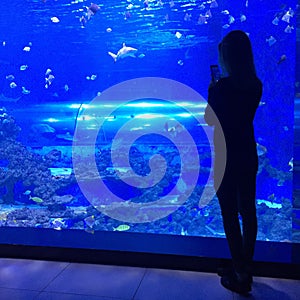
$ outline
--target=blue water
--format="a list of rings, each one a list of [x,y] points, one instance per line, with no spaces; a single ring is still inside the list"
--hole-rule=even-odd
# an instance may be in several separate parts
[[[15,179],[12,196],[7,200],[9,186],[0,183],[0,200],[4,214],[0,219],[0,226],[41,227],[57,229],[57,224],[53,226],[53,219],[62,217],[61,227],[67,229],[111,230],[126,222],[115,218],[107,217],[105,212],[94,210],[80,189],[74,176],[58,174],[63,168],[72,168],[72,141],[76,126],[84,115],[84,105],[115,85],[131,79],[145,77],[159,77],[171,79],[187,85],[206,99],[210,75],[209,65],[217,63],[217,46],[222,37],[232,29],[241,29],[247,32],[252,42],[257,72],[264,85],[263,98],[255,119],[255,129],[257,140],[263,150],[259,152],[260,166],[257,183],[257,199],[282,204],[282,209],[275,209],[263,204],[258,205],[259,225],[259,240],[296,240],[296,234],[292,236],[293,184],[291,160],[293,156],[294,130],[294,112],[296,61],[296,13],[296,1],[217,1],[219,7],[211,7],[215,1],[147,1],[104,1],[97,3],[101,9],[83,26],[79,20],[85,13],[91,1],[51,0],[43,1],[39,0],[11,1],[2,0],[0,9],[6,13],[0,21],[0,104],[22,129],[16,140],[27,148],[25,156],[34,153],[41,158],[54,149],[60,151],[60,157],[51,162],[51,167],[59,170],[57,174],[46,173],[43,185],[32,180],[26,185],[23,178]],[[188,192],[185,180],[179,181],[181,168],[183,164],[176,146],[165,137],[158,137],[162,133],[170,133],[175,142],[181,141],[181,127],[176,127],[173,119],[177,120],[191,135],[197,147],[201,168],[197,184],[185,202],[180,204],[176,211],[152,222],[127,222],[130,226],[130,231],[220,237],[224,236],[218,204],[216,197],[206,206],[200,209],[198,203],[209,175],[212,157],[203,129],[204,124],[199,124],[196,118],[186,116],[187,110],[182,106],[147,97],[142,99],[134,99],[138,105],[116,106],[114,112],[103,124],[98,134],[94,154],[98,172],[111,193],[134,203],[146,203],[155,201],[168,194],[179,183],[177,195]],[[167,171],[160,181],[148,189],[130,187],[113,169],[110,147],[117,131],[130,120],[135,120],[129,132],[145,135],[132,146],[129,160],[131,169],[140,176],[146,176],[150,173],[149,160],[153,154],[161,154],[167,162]],[[136,58],[128,57],[114,62],[108,52],[117,53],[123,44],[137,49]],[[160,114],[167,117],[161,126],[156,116],[148,119],[157,134],[149,134],[144,116],[139,121],[138,117],[147,114]],[[9,168],[15,171],[18,167],[9,165],[7,157],[2,155],[0,162],[2,179],[6,176]],[[32,210],[33,217],[24,222],[16,221],[24,206]],[[72,201],[56,204],[52,196],[72,195]],[[36,203],[23,193],[30,190],[30,196],[42,198],[43,203]],[[37,206],[47,212],[42,223],[38,216]],[[47,88],[45,78],[52,74],[55,78]],[[290,9],[289,23],[281,19]],[[99,116],[91,116],[97,121],[105,112],[99,108]],[[28,166],[35,175],[37,162]],[[95,222],[84,221],[94,215]],[[50,19],[54,17],[59,18],[57,24]],[[103,193],[101,200],[103,204],[107,195]],[[83,208],[81,213],[75,212],[77,207]],[[271,45],[270,37],[277,41]],[[25,70],[19,70],[22,65],[27,66]],[[191,108],[198,104],[191,101]],[[167,204],[160,209],[169,209]],[[199,107],[199,113],[203,112],[203,107]],[[12,88],[12,81],[18,86]],[[7,146],[1,139],[2,147]],[[46,75],[47,68],[52,70]],[[138,85],[137,90],[144,89]]]

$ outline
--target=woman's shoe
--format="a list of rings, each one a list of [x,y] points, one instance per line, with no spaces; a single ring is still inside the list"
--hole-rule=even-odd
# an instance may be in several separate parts
[[[217,270],[217,272],[218,276],[223,277],[223,276],[227,276],[234,277],[235,276],[235,272],[232,266],[228,266],[230,267],[219,267]],[[250,282],[251,285],[253,282],[253,277],[251,275],[247,275]]]
[[[218,276],[222,277],[225,276],[233,275],[234,274],[234,270],[232,266],[227,266],[229,267],[221,267],[217,268],[217,272]]]
[[[221,283],[225,288],[237,293],[240,294],[246,295],[247,294],[251,291],[251,283],[252,277],[246,274],[242,274],[234,273],[229,275],[225,275],[221,277]]]

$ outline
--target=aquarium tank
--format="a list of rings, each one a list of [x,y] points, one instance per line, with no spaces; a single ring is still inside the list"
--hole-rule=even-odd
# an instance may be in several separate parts
[[[225,239],[219,204],[213,188],[213,156],[212,129],[203,119],[210,79],[210,65],[218,64],[218,44],[229,31],[238,29],[246,32],[252,43],[257,74],[263,83],[263,94],[254,122],[259,164],[257,187],[258,240],[265,242],[300,243],[300,177],[297,173],[300,155],[299,122],[300,97],[299,34],[299,2],[292,0],[281,1],[241,0],[234,1],[224,0],[104,0],[92,2],[88,0],[1,0],[1,11],[6,13],[0,20],[0,221],[1,233],[10,230],[41,235],[43,239],[30,240],[30,234],[20,242],[16,236],[9,235],[9,243],[27,243],[37,246],[41,245],[97,248],[100,232],[122,240],[130,235],[134,237],[136,246],[142,236],[179,237],[183,240],[202,238]],[[56,241],[70,233],[75,238]],[[8,243],[7,236],[2,234],[1,244]],[[120,244],[115,248],[123,250]]]

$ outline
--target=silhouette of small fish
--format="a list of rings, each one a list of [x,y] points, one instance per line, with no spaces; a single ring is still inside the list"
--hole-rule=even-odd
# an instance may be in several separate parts
[[[284,53],[283,56],[282,54],[280,58],[277,63],[277,64],[281,64],[283,62],[287,59],[287,57]]]

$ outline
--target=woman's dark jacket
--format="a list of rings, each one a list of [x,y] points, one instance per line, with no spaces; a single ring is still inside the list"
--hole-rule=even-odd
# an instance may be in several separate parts
[[[226,144],[226,171],[233,172],[238,172],[257,171],[258,167],[258,159],[255,140],[253,123],[256,111],[258,107],[262,94],[262,82],[256,77],[246,81],[235,80],[231,77],[226,77],[220,79],[215,85],[210,87],[208,93],[208,105],[205,111],[205,120],[208,125],[215,126],[214,133],[215,161],[215,172],[218,167],[218,162],[224,153],[224,150],[220,142],[223,131]],[[218,117],[219,125],[215,118]],[[211,113],[213,109],[215,114]]]

